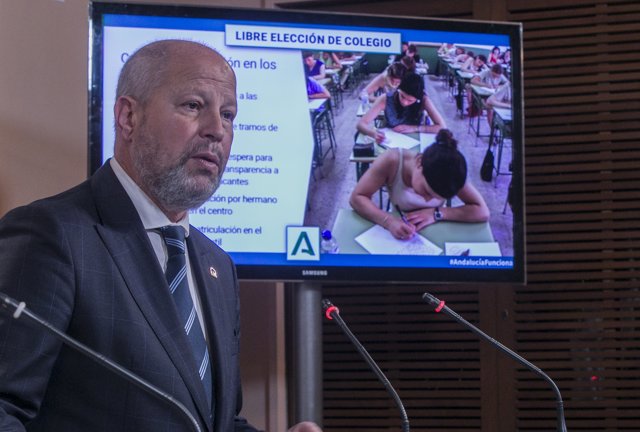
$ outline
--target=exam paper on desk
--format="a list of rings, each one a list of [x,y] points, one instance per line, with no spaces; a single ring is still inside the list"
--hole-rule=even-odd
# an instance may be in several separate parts
[[[421,235],[416,233],[410,240],[398,240],[388,231],[379,225],[375,225],[355,238],[355,241],[359,244],[371,254],[396,255],[438,255],[442,254],[443,250]]]
[[[412,137],[401,133],[396,132],[391,129],[383,128],[379,130],[385,134],[385,139],[380,145],[387,148],[397,148],[410,149],[419,145],[419,141]]]

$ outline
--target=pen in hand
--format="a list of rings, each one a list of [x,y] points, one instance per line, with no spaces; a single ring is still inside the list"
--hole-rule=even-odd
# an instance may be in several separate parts
[[[401,218],[405,223],[410,225],[410,223],[404,214],[401,210],[398,205],[395,205],[395,208],[399,214]]]

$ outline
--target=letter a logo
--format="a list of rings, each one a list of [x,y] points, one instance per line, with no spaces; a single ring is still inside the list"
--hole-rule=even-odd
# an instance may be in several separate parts
[[[315,253],[308,236],[307,232],[302,231],[300,234],[292,252],[292,255],[297,255],[298,253],[307,254],[311,256],[315,256]]]
[[[287,235],[287,260],[320,261],[319,248],[319,241],[320,235],[318,227],[298,227],[288,226],[286,231]]]

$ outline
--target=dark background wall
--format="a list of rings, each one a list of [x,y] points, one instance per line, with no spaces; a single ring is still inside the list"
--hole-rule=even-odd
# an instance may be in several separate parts
[[[384,370],[405,402],[413,430],[466,431],[532,431],[555,430],[555,402],[549,385],[446,317],[434,314],[419,299],[425,290],[446,299],[448,304],[471,321],[545,370],[558,383],[564,398],[569,431],[640,431],[640,191],[640,122],[640,3],[636,1],[518,0],[467,0],[453,1],[417,0],[413,1],[322,1],[287,4],[297,8],[368,13],[517,21],[523,23],[524,55],[527,285],[463,285],[325,286],[322,293],[341,306],[342,315]],[[393,403],[336,326],[324,324],[324,425],[327,430],[400,430],[397,411]]]

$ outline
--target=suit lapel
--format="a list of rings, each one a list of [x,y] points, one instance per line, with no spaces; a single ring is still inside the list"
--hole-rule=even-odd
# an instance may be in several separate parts
[[[197,368],[193,363],[192,357],[182,353],[192,353],[188,338],[179,319],[163,273],[135,208],[108,165],[102,168],[97,172],[92,181],[95,193],[97,210],[103,221],[96,228],[120,272],[134,300],[169,357],[182,377],[205,424],[210,425],[210,412],[203,386],[198,377]]]

